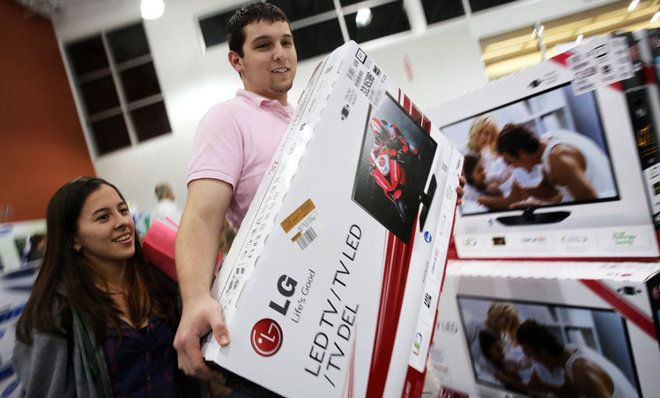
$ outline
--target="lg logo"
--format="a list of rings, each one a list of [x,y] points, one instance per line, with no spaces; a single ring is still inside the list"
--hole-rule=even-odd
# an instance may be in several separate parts
[[[282,344],[283,338],[282,330],[278,323],[271,319],[265,318],[257,322],[253,327],[251,334],[251,344],[254,350],[261,356],[268,357],[273,355],[278,352]]]

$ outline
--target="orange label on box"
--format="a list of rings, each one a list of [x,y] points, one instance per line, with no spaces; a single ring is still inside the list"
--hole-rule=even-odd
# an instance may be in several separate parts
[[[280,224],[284,231],[288,233],[301,221],[315,209],[315,206],[311,199],[308,199],[285,219]]]

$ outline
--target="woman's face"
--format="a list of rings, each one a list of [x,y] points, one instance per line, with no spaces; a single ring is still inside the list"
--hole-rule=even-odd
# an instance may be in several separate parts
[[[494,125],[490,124],[486,124],[479,130],[474,139],[475,143],[478,148],[482,149],[491,145],[497,138],[497,129]]]
[[[484,168],[483,163],[480,159],[479,161],[472,172],[471,179],[477,184],[485,184],[486,182],[486,176]]]
[[[502,342],[498,341],[489,348],[486,356],[494,363],[498,365],[503,364],[505,359],[505,356]]]
[[[94,264],[122,262],[132,257],[135,253],[135,228],[127,206],[115,189],[103,183],[97,190],[91,193],[85,201],[78,219],[78,230],[74,237],[74,246],[76,250],[82,249],[81,253]]]

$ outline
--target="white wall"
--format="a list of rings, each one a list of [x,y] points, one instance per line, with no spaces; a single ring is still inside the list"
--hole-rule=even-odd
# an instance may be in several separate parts
[[[128,199],[144,210],[150,210],[156,202],[152,189],[157,182],[166,181],[172,183],[180,208],[185,204],[186,188],[185,183],[186,167],[196,126],[206,110],[214,103],[233,97],[235,91],[242,86],[237,74],[229,67],[226,57],[227,45],[220,45],[205,51],[197,22],[198,16],[233,8],[242,0],[167,0],[164,16],[157,21],[145,21],[145,27],[165,101],[173,133],[96,159],[94,165],[98,175],[118,185]],[[501,8],[438,24],[414,34],[409,32],[374,41],[363,46],[387,74],[401,85],[402,89],[424,110],[444,100],[484,84],[486,80],[478,42],[474,37],[492,33],[504,26],[528,24],[537,18],[532,9],[550,12],[550,8],[564,12],[572,5],[574,9],[606,2],[602,0],[528,0],[515,5],[516,10],[510,18],[501,17],[505,10]],[[57,37],[61,44],[139,20],[139,0],[96,0],[77,4],[53,19]],[[289,97],[290,101],[296,101],[320,58],[303,62],[299,65],[297,78]],[[409,59],[415,74],[414,80],[407,81],[404,66],[404,57]]]

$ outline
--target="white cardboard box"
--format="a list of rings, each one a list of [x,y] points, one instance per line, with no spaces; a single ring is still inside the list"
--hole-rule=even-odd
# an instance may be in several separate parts
[[[295,117],[285,135],[211,291],[222,303],[231,337],[230,346],[221,349],[212,338],[204,345],[204,357],[277,393],[288,397],[329,396],[398,396],[420,391],[453,219],[462,156],[439,133],[430,138],[431,124],[358,46],[353,41],[334,51],[317,67],[300,102]],[[396,124],[400,130],[389,130],[390,136],[377,138],[372,131],[379,124]],[[384,184],[399,185],[388,195]]]
[[[592,152],[600,152],[605,160],[592,168],[597,171],[589,178],[599,196],[586,200],[577,200],[560,184],[555,185],[563,196],[559,202],[531,206],[518,204],[519,208],[486,206],[482,198],[488,193],[484,187],[472,189],[469,183],[455,226],[455,241],[460,258],[501,258],[658,257],[656,233],[646,191],[657,177],[642,172],[637,147],[638,131],[633,128],[627,95],[619,81],[634,76],[625,38],[598,38],[535,66],[496,81],[432,109],[428,113],[446,137],[466,155],[472,151],[468,148],[470,127],[482,117],[491,117],[500,132],[507,123],[524,124],[539,138],[566,136],[583,141],[591,141]],[[488,182],[496,186],[493,194],[510,197],[514,179],[519,186],[533,187],[542,180],[545,166],[542,161],[530,170],[509,166],[501,157],[481,152],[481,160],[484,165]],[[508,174],[512,175],[503,183],[494,183]],[[619,65],[613,60],[622,60]]]
[[[488,322],[506,319],[501,308],[509,307],[516,314],[519,324],[533,319],[552,332],[566,348],[577,348],[599,358],[593,361],[621,385],[625,397],[655,397],[660,387],[657,371],[660,367],[660,350],[658,344],[658,311],[660,307],[660,263],[550,262],[472,261],[449,261],[439,307],[438,321],[431,351],[427,384],[445,386],[454,391],[471,396],[488,397],[522,396],[526,392],[514,390],[518,386],[513,383],[508,385],[497,377],[497,368],[483,352],[479,334],[497,324]],[[539,368],[520,344],[512,344],[506,333],[492,331],[502,339],[505,357],[514,364],[530,363],[509,368],[523,381]],[[560,367],[544,377],[559,386],[567,381],[566,370]]]

